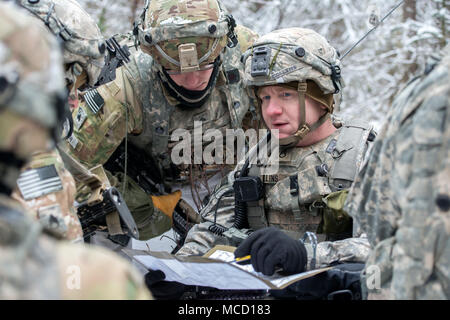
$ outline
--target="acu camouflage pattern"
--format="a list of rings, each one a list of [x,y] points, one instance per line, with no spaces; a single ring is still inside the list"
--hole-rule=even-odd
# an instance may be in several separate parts
[[[158,0],[156,1],[150,1],[144,12],[141,23],[144,29],[139,29],[139,38],[141,45],[141,49],[152,56],[159,65],[167,69],[179,70],[180,66],[169,61],[159,50],[160,48],[167,55],[179,63],[179,56],[178,45],[188,43],[195,43],[199,60],[209,53],[205,61],[199,61],[200,65],[211,64],[216,59],[223,50],[227,43],[228,23],[226,19],[224,11],[220,8],[220,4],[215,0]]]
[[[266,35],[260,37],[247,51],[243,56],[243,60],[246,65],[245,70],[245,86],[250,89],[261,86],[276,85],[283,83],[312,80],[317,84],[324,94],[331,94],[335,93],[336,89],[332,79],[332,65],[340,68],[341,64],[336,50],[329,44],[327,40],[313,30],[301,28],[287,28],[273,31]],[[252,55],[256,47],[266,46],[270,47],[270,70],[268,76],[262,76],[252,77],[251,71],[252,64],[247,61]],[[335,83],[340,91],[344,85],[342,78]],[[296,55],[296,50],[303,48],[303,56]]]
[[[0,195],[0,275],[2,282],[0,289],[0,299],[16,300],[21,299],[31,300],[42,299],[74,299],[99,300],[112,299],[117,300],[152,299],[151,295],[144,284],[142,276],[127,261],[104,249],[57,241],[41,232],[42,226],[29,217],[17,202]]]
[[[33,215],[33,218],[38,219],[45,229],[59,238],[65,239],[74,242],[83,242],[83,236],[82,228],[75,209],[74,204],[76,189],[75,181],[69,171],[64,166],[64,164],[56,149],[51,152],[45,152],[34,154],[29,162],[22,170],[35,169],[51,165],[54,165],[62,184],[62,190],[44,195],[30,200],[24,200],[22,195],[19,189],[15,189],[11,197],[21,202],[24,206],[29,208]]]
[[[279,161],[279,172],[275,175],[261,177],[265,187],[264,206],[265,214],[264,223],[257,228],[268,226],[275,226],[284,231],[289,235],[298,239],[307,231],[314,232],[323,232],[323,222],[327,215],[332,215],[334,210],[325,205],[325,198],[337,191],[336,184],[343,182],[333,179],[331,174],[323,177],[318,175],[315,167],[325,164],[333,171],[338,159],[326,151],[332,141],[339,140],[339,136],[343,135],[343,127],[336,131],[329,137],[309,147],[299,148],[291,148],[285,151],[285,155],[281,154]],[[225,238],[212,233],[209,229],[213,221],[218,199],[222,197],[217,212],[217,223],[226,227],[231,227],[234,221],[234,196],[222,196],[225,192],[232,190],[234,171],[228,177],[228,181],[215,191],[209,202],[201,212],[204,222],[193,227],[188,234],[183,247],[178,251],[176,255],[192,255],[203,254],[216,245],[221,244],[230,245]],[[325,234],[319,234],[318,238],[320,242],[316,251],[316,266],[325,266],[335,262],[361,262],[368,256],[368,244],[366,239],[360,238],[351,238],[335,242],[325,241]],[[354,148],[358,148],[359,156],[355,158],[357,169],[361,166],[366,148],[367,139],[370,131],[369,126],[361,136],[362,146],[353,145]],[[343,232],[349,227],[348,217],[336,210],[337,215],[336,222],[338,229]],[[290,176],[297,176],[299,190],[297,195],[291,193]],[[313,250],[311,245],[307,244],[308,258],[308,265],[310,269],[313,256]],[[252,225],[249,219],[251,229]]]
[[[87,73],[88,82],[91,87],[95,84],[104,64],[104,57],[106,46],[102,35],[96,23],[80,5],[76,0],[43,0],[31,2],[27,0],[19,0],[18,3],[42,20],[53,34],[63,41],[64,47],[64,63],[66,66],[66,78],[70,83],[74,83],[83,70]],[[73,66],[76,62],[82,69]]]
[[[369,159],[355,182],[353,189],[350,193],[345,208],[367,234],[372,250],[367,261],[363,285],[369,299],[450,299],[450,254],[449,245],[450,223],[448,207],[449,192],[450,82],[450,47],[447,45],[441,62],[430,72],[412,81],[395,99],[390,113],[381,133],[375,142]],[[371,288],[373,273],[371,266],[379,267],[381,274],[381,289]],[[439,194],[444,200],[440,207],[437,200]]]
[[[171,151],[177,142],[169,140],[172,134],[176,129],[187,129],[193,137],[194,121],[201,121],[203,126],[203,132],[209,129],[218,129],[225,135],[226,129],[239,128],[250,104],[250,100],[245,91],[242,84],[243,74],[240,59],[241,51],[239,45],[232,49],[227,48],[215,85],[208,100],[199,108],[181,108],[177,106],[178,102],[167,93],[158,76],[159,69],[150,55],[138,51],[131,57],[131,61],[117,70],[115,80],[96,89],[104,101],[104,105],[98,113],[94,114],[85,102],[81,102],[78,108],[73,111],[73,119],[75,124],[80,110],[88,116],[79,127],[75,129],[65,146],[66,151],[89,168],[99,164],[105,164],[124,138],[147,154],[158,160],[164,168],[169,164]],[[169,226],[164,221],[168,217],[155,209],[154,217],[150,219],[151,211],[144,217],[134,216],[136,220],[143,220],[150,223],[146,225],[151,228],[151,220]],[[246,45],[257,35],[245,28],[241,28],[244,32],[242,38],[247,40]],[[231,81],[228,73],[233,70],[237,70],[239,75],[237,81]],[[211,141],[203,141],[204,149]],[[145,230],[139,229],[140,234],[145,234]],[[160,234],[168,229],[159,230]],[[190,139],[193,146],[194,139]]]

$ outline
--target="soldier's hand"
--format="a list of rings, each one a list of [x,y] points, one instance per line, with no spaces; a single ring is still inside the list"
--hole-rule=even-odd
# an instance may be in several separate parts
[[[235,257],[242,257],[247,255],[251,255],[251,262],[253,267],[256,271],[261,272],[266,275],[272,275],[277,267],[281,267],[284,272],[292,274],[305,271],[307,262],[307,254],[306,249],[302,242],[296,240],[291,238],[275,227],[269,227],[254,232],[235,250]]]
[[[173,281],[165,281],[165,275],[162,271],[158,270],[150,270],[145,276],[145,282],[148,288],[151,292],[155,299],[160,300],[178,300],[183,294],[186,290],[186,286],[181,283]]]

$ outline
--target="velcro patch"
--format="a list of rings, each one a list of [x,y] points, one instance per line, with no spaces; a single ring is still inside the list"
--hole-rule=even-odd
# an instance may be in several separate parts
[[[22,172],[17,181],[18,186],[25,200],[33,199],[51,193],[62,190],[63,189],[62,182],[58,174],[54,165],[51,165],[43,167],[29,170]]]
[[[77,113],[74,120],[74,125],[77,130],[79,130],[87,118],[87,114],[85,110],[81,106],[77,108]]]
[[[240,77],[239,70],[237,69],[232,69],[225,72],[226,74],[227,79],[229,84],[234,84],[239,82],[240,81]]]
[[[72,135],[67,138],[67,140],[72,147],[72,148],[76,150],[77,148],[77,146],[79,142],[77,138],[72,134]]]
[[[262,175],[262,177],[263,183],[268,184],[275,184],[279,181],[279,177],[276,173],[275,175]]]
[[[336,139],[332,139],[328,146],[327,145],[326,152],[332,154],[336,147],[337,141]]]
[[[96,115],[99,111],[104,105],[104,100],[100,94],[98,93],[97,89],[91,89],[93,90],[86,91],[83,96],[84,99],[91,110]]]

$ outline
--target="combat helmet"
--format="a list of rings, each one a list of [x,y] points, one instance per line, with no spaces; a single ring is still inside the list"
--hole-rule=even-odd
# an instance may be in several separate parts
[[[203,100],[209,93],[221,62],[221,54],[226,46],[233,47],[237,45],[237,38],[234,30],[236,23],[232,16],[226,13],[217,0],[199,0],[195,1],[187,0],[154,0],[146,2],[140,23],[135,30],[139,40],[142,51],[152,56],[155,61],[164,82],[170,84],[171,89],[175,91],[175,95],[182,96],[188,102],[197,102]],[[207,88],[197,96],[191,96],[178,87],[168,76],[167,72],[182,73],[210,69],[215,68]]]
[[[40,18],[51,31],[62,42],[64,49],[64,59],[66,84],[67,83],[73,91],[73,87],[78,88],[86,82],[90,86],[94,86],[101,71],[104,65],[104,61],[106,46],[104,39],[96,23],[84,9],[74,0],[16,0],[19,4]]]
[[[259,38],[242,56],[242,60],[245,65],[244,85],[248,88],[249,94],[259,100],[256,94],[257,89],[264,86],[279,85],[295,88],[298,92],[300,105],[300,123],[297,132],[291,136],[280,139],[280,146],[294,146],[309,133],[322,125],[333,111],[334,102],[333,95],[339,93],[344,86],[341,74],[341,65],[338,52],[330,45],[326,39],[313,30],[302,28],[288,28],[273,31]],[[308,125],[305,121],[305,95],[325,105],[328,112],[321,117],[316,123]]]
[[[53,36],[48,31],[41,27],[39,22],[34,18],[29,16],[26,12],[22,15],[17,16],[17,8],[10,3],[1,3],[0,18],[0,124],[0,174],[3,180],[9,180],[8,186],[15,186],[15,179],[8,179],[8,167],[20,167],[21,163],[16,163],[15,160],[23,159],[32,154],[20,154],[5,147],[6,141],[15,141],[13,148],[19,149],[18,145],[30,145],[25,149],[34,151],[34,141],[22,141],[17,138],[18,133],[13,132],[8,128],[14,128],[25,119],[29,119],[40,127],[49,129],[55,135],[65,110],[67,101],[67,95],[64,83],[62,64],[62,58],[59,45]]]

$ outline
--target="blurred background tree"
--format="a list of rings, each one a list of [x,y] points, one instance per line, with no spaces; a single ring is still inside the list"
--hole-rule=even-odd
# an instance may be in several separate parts
[[[342,72],[346,86],[343,90],[338,113],[345,118],[357,116],[373,122],[379,129],[394,95],[415,75],[425,68],[426,58],[430,54],[436,52],[447,44],[450,25],[450,0],[406,0],[402,7],[398,9],[386,20],[363,42],[344,59]],[[330,43],[342,53],[346,51],[380,20],[388,12],[401,0],[370,0],[366,1],[350,0],[222,0],[223,4],[239,23],[252,29],[260,34],[264,34],[278,28],[293,27],[304,27],[313,29],[328,39]],[[108,37],[114,34],[130,31],[133,23],[139,16],[144,4],[144,0],[79,0],[88,12],[96,17],[104,35]]]

